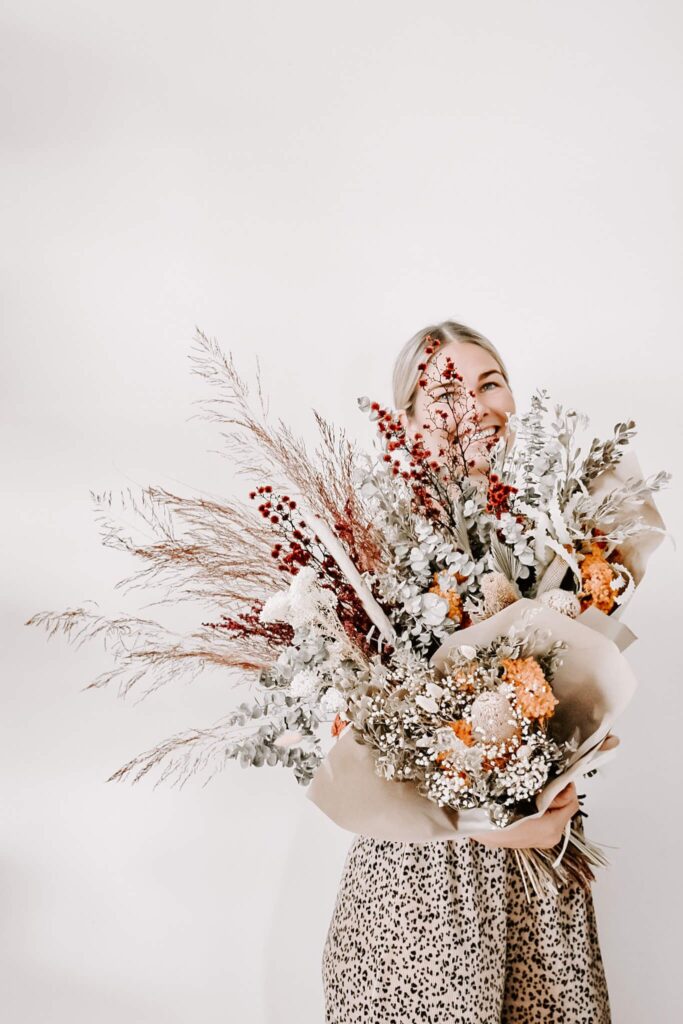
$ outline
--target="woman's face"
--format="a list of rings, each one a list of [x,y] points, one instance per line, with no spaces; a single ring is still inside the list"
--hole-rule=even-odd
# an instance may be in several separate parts
[[[494,357],[479,345],[460,341],[443,342],[429,360],[423,375],[427,380],[426,388],[418,387],[412,413],[407,417],[402,410],[399,416],[411,438],[416,432],[422,433],[425,446],[431,449],[436,458],[439,447],[447,448],[454,443],[456,433],[467,438],[467,460],[475,463],[467,469],[471,475],[485,472],[488,464],[487,453],[491,437],[498,438],[508,436],[507,415],[515,412],[514,397]],[[456,415],[444,395],[452,394],[458,386],[474,393],[474,397],[468,396],[466,409],[461,403]],[[438,383],[450,357],[463,379],[461,383],[451,382]],[[479,415],[479,423],[474,423],[474,415]]]

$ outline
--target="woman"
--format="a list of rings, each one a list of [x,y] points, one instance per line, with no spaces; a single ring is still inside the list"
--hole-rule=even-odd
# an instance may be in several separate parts
[[[510,833],[487,833],[468,838],[409,844],[357,835],[348,853],[324,948],[322,962],[327,1024],[539,1024],[610,1024],[610,1007],[591,894],[577,882],[565,886],[556,894],[527,900],[512,848],[551,848],[560,841],[566,824],[580,808],[575,786],[572,782],[556,797],[546,812]],[[478,448],[469,472],[476,473],[485,467],[487,438],[504,434],[515,405],[505,365],[493,345],[483,336],[461,324],[450,321],[420,331],[404,347],[396,361],[393,378],[394,404],[408,433],[430,431],[444,446],[455,426],[446,420],[438,431],[429,415],[430,398],[417,385],[428,335],[442,342],[432,358],[439,365],[450,355],[476,399],[480,418],[471,442]],[[606,749],[619,743],[612,735],[601,745]]]

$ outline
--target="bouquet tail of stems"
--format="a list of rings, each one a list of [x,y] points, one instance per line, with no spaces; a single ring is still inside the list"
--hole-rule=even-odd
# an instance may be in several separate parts
[[[363,396],[357,403],[375,426],[373,450],[365,450],[314,411],[318,440],[313,450],[282,421],[271,418],[258,371],[255,395],[216,342],[197,332],[192,369],[214,392],[201,402],[203,415],[217,424],[236,480],[245,476],[245,499],[206,494],[184,498],[157,487],[92,497],[104,544],[126,550],[144,566],[117,587],[156,593],[155,605],[186,603],[196,624],[185,634],[134,612],[108,617],[86,606],[36,614],[27,621],[79,643],[100,637],[116,662],[85,688],[117,686],[120,696],[144,698],[177,679],[194,680],[210,667],[251,693],[212,725],[189,728],[134,756],[109,777],[134,782],[148,776],[182,786],[192,777],[212,778],[228,764],[289,767],[314,801],[343,827],[393,837],[455,838],[486,828],[515,828],[515,822],[542,812],[566,781],[588,771],[603,738],[636,686],[622,653],[634,635],[618,620],[666,531],[652,496],[669,482],[666,471],[645,478],[628,447],[636,431],[632,420],[619,423],[607,440],[585,438],[586,418],[537,391],[526,414],[510,417],[506,433],[489,437],[482,463],[472,470],[481,417],[462,376],[435,339],[426,346],[419,384],[431,396],[427,429],[410,434],[399,414]],[[589,883],[602,860],[598,849],[573,828],[561,852],[516,853],[532,893],[572,877]]]
[[[587,839],[574,823],[570,822],[570,827],[566,849],[562,843],[558,854],[555,849],[547,850],[542,848],[523,850],[513,848],[513,854],[524,886],[526,898],[530,902],[533,894],[537,896],[545,896],[549,894],[557,894],[564,885],[575,881],[588,892],[596,877],[592,868],[608,866],[609,862],[598,844]]]

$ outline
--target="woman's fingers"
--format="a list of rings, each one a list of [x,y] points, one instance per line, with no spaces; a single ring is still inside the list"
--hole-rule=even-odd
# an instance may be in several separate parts
[[[576,814],[580,807],[577,796],[570,796],[569,800],[560,806],[553,808],[552,805],[548,808],[544,815],[551,829],[559,830],[555,833],[559,836],[564,830],[568,821]]]
[[[572,782],[566,785],[554,798],[548,807],[548,810],[555,810],[565,806],[566,805],[576,798],[576,789],[575,784]]]
[[[598,749],[601,750],[607,750],[611,749],[616,746],[620,743],[620,738],[610,733],[609,733],[600,745]]]

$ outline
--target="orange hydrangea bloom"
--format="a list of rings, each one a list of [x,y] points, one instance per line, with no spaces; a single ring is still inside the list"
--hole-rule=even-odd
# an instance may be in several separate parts
[[[611,584],[614,577],[613,571],[598,543],[592,542],[590,553],[585,555],[580,565],[583,589],[578,594],[583,611],[592,605],[608,615],[614,606],[616,599],[616,592],[612,589]]]
[[[538,662],[531,656],[523,659],[502,659],[505,680],[514,685],[516,692],[517,701],[523,714],[528,718],[546,718],[552,716],[558,701],[555,697],[548,683]]]

